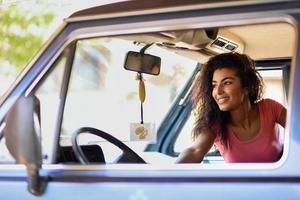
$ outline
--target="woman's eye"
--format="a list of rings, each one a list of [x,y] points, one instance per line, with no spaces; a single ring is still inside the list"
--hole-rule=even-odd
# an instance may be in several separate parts
[[[231,81],[227,81],[223,83],[225,84],[223,85],[229,85],[233,83]]]

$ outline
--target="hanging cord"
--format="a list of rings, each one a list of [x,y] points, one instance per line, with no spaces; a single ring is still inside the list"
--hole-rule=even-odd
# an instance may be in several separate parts
[[[143,102],[145,101],[145,97],[146,95],[144,82],[143,77],[141,73],[138,73],[139,85],[139,96],[141,103],[140,112],[141,110],[141,124],[145,123],[144,122],[143,117]]]
[[[143,103],[141,101],[141,124],[143,124],[144,123],[143,118]]]

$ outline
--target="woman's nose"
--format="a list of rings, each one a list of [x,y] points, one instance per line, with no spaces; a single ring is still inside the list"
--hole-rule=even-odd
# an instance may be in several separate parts
[[[221,84],[216,86],[216,90],[217,94],[222,94],[223,92],[223,88]]]

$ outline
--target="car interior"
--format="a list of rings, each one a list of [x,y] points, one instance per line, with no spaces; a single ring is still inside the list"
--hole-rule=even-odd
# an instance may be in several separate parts
[[[264,97],[275,99],[287,107],[289,74],[296,41],[295,29],[291,24],[284,22],[241,25],[237,26],[201,28],[106,36],[86,36],[75,41],[64,50],[48,72],[42,83],[37,86],[34,94],[40,101],[41,138],[43,157],[43,163],[84,164],[146,163],[151,164],[160,163],[174,163],[178,154],[192,143],[191,132],[193,125],[194,114],[191,107],[190,88],[202,65],[206,63],[211,56],[228,52],[237,52],[246,54],[255,60],[257,69],[263,78],[266,88]],[[224,162],[217,149],[213,147],[206,156],[202,163],[212,164]],[[58,141],[55,149],[51,149],[48,141]],[[48,155],[56,150],[57,154],[53,158]],[[147,64],[135,64],[136,59]],[[286,137],[282,128],[282,140]],[[55,121],[58,115],[61,122]]]

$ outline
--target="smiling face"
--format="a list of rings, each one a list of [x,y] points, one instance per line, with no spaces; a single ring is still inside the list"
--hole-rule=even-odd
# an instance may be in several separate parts
[[[212,95],[218,106],[221,111],[232,111],[240,107],[243,103],[247,102],[248,98],[247,91],[246,89],[242,87],[241,80],[236,74],[235,70],[234,70],[230,68],[222,68],[214,71],[212,82],[213,89],[212,91]]]

